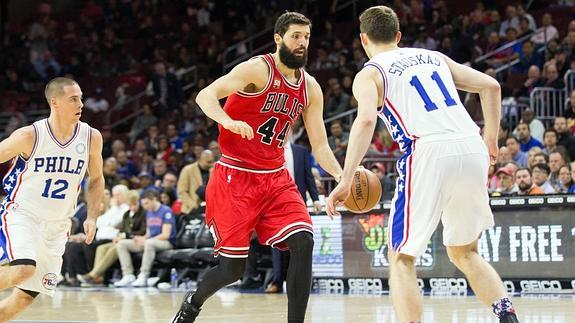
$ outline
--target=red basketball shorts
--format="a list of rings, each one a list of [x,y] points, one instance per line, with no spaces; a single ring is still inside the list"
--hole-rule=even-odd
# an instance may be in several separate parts
[[[228,167],[217,163],[207,185],[206,194],[206,221],[215,241],[214,254],[234,258],[247,258],[252,232],[256,232],[260,242],[282,250],[287,250],[286,239],[295,233],[305,231],[313,233],[311,218],[304,203],[301,195],[287,170],[283,169],[270,173],[258,173]]]

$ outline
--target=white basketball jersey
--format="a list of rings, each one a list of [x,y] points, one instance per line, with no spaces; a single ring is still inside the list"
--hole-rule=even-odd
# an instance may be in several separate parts
[[[365,66],[372,66],[377,68],[383,76],[385,101],[383,107],[379,111],[379,115],[384,121],[394,140],[399,143],[402,150],[406,151],[415,139],[435,135],[444,136],[455,135],[478,134],[480,129],[472,120],[460,100],[449,67],[439,55],[432,51],[414,48],[399,48],[401,49],[381,53],[372,58]]]
[[[91,135],[91,127],[85,123],[78,122],[73,135],[66,143],[60,143],[51,130],[47,118],[34,123],[35,139],[33,150],[28,159],[18,156],[13,160],[13,164],[3,180],[3,187],[7,195],[0,208],[3,214],[5,209],[10,207],[15,211],[22,211],[41,220],[54,221],[69,219],[73,214],[82,181],[88,166]]]

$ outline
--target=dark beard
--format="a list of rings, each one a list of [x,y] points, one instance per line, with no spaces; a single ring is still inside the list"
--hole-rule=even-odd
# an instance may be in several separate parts
[[[280,61],[290,69],[296,69],[304,67],[307,63],[307,51],[308,50],[304,49],[304,54],[301,58],[294,55],[286,45],[282,42],[279,49],[279,55]]]
[[[526,183],[522,183],[518,185],[519,189],[524,192],[528,191],[531,188],[532,184],[531,182],[531,185],[529,185]]]

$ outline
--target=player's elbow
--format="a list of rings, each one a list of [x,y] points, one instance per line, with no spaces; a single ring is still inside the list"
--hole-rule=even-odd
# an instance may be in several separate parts
[[[359,128],[363,130],[367,130],[375,128],[376,122],[376,118],[370,117],[372,116],[358,116],[358,117],[355,122],[355,123]]]

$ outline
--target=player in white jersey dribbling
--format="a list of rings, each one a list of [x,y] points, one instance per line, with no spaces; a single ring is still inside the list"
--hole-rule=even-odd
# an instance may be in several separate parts
[[[7,195],[0,205],[0,263],[6,264],[0,267],[0,291],[15,287],[10,296],[0,301],[0,323],[7,322],[28,307],[39,293],[53,296],[62,263],[62,259],[76,202],[85,173],[89,174],[87,192],[88,216],[84,223],[87,244],[91,244],[96,230],[95,220],[99,215],[99,206],[104,190],[102,151],[102,137],[99,131],[80,121],[82,106],[82,91],[74,80],[60,77],[52,80],[46,86],[45,95],[50,107],[49,117],[17,130],[0,143],[0,164],[12,159],[12,166],[1,183]]]
[[[327,211],[329,215],[337,214],[335,207],[342,204],[349,194],[354,173],[368,149],[378,116],[382,118],[394,140],[399,144],[405,155],[397,161],[398,180],[390,214],[388,229],[388,254],[390,265],[390,287],[393,304],[399,322],[420,322],[422,314],[422,300],[416,277],[415,259],[422,255],[439,221],[443,223],[443,241],[450,259],[466,276],[477,297],[485,304],[492,307],[500,322],[518,322],[515,311],[498,274],[477,252],[477,240],[483,231],[493,226],[493,215],[490,209],[486,183],[489,164],[494,164],[497,156],[497,143],[501,101],[500,85],[493,78],[457,63],[440,53],[419,49],[397,47],[401,37],[398,18],[393,10],[383,5],[367,9],[360,17],[361,43],[370,60],[356,76],[353,85],[353,93],[358,102],[358,113],[350,132],[344,170],[341,180],[327,199]],[[458,97],[457,89],[479,94],[484,114],[483,139]]]

